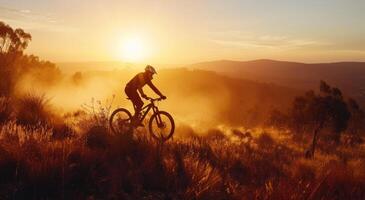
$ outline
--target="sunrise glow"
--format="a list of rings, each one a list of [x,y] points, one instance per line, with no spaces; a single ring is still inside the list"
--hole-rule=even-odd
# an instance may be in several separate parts
[[[0,0],[0,199],[149,199],[153,200],[172,199],[220,200],[253,199],[329,200],[336,199],[365,199],[365,0],[234,0],[230,1],[202,0]]]
[[[119,42],[117,51],[119,51],[117,53],[120,59],[124,60],[122,61],[134,62],[138,62],[143,60],[146,56],[146,49],[144,41],[139,37],[128,37],[130,38],[123,39]]]

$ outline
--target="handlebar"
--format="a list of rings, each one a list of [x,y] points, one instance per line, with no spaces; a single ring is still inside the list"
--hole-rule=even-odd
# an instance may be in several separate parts
[[[156,101],[161,101],[165,99],[160,98],[154,98],[148,97],[144,99],[147,99],[145,100]]]

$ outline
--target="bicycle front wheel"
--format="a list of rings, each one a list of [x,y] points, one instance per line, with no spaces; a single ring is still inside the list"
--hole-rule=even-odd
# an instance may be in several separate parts
[[[112,113],[109,119],[109,124],[111,131],[115,134],[126,133],[131,127],[131,120],[132,116],[130,112],[126,109],[122,108],[118,108]]]
[[[158,111],[152,115],[149,121],[149,131],[153,138],[164,142],[173,136],[174,131],[175,127],[174,121],[171,115],[168,113],[164,111]]]

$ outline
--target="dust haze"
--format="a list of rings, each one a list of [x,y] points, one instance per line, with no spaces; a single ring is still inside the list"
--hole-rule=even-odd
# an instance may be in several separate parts
[[[159,103],[160,109],[168,111],[175,117],[178,125],[188,125],[200,131],[214,127],[231,126],[240,126],[244,125],[249,126],[256,125],[262,122],[270,110],[274,108],[284,109],[299,91],[292,89],[275,85],[225,77],[214,72],[181,68],[174,68],[170,69],[162,69],[154,76],[153,83],[169,98]],[[62,113],[72,112],[81,108],[82,105],[98,101],[108,107],[111,103],[112,108],[125,107],[132,111],[132,103],[126,99],[124,88],[127,82],[136,74],[142,70],[121,69],[117,70],[79,71],[71,73],[62,73],[62,77],[48,77],[49,79],[58,79],[52,83],[44,83],[29,73],[23,76],[17,83],[17,93],[22,94],[30,93],[45,94],[55,109]],[[150,88],[146,87],[143,89],[147,95],[152,97],[156,96]]]

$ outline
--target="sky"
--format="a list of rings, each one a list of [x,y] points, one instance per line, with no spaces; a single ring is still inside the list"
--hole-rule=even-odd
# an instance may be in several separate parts
[[[242,60],[269,59],[308,62],[365,61],[365,0],[307,0],[303,1],[287,0],[179,0],[54,0],[0,0],[0,19],[14,28],[21,28],[32,34],[32,40],[26,52],[54,62],[109,61],[125,61],[130,62],[184,64],[221,59]]]

